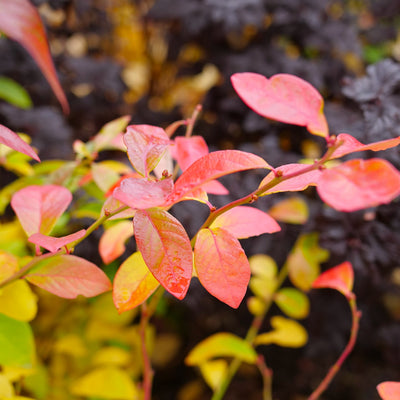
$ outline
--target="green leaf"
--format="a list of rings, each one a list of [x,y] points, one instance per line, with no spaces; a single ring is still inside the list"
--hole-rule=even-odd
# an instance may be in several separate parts
[[[12,366],[32,367],[35,359],[35,348],[33,334],[30,325],[26,322],[18,321],[3,314],[0,314],[0,364]]]
[[[292,283],[298,288],[303,291],[307,291],[311,289],[312,284],[319,275],[320,271],[320,264],[328,259],[329,255],[329,252],[318,245],[318,233],[309,233],[300,236],[296,243],[287,260],[287,265],[289,272],[289,277]]]
[[[287,316],[298,319],[302,319],[306,317],[309,313],[310,306],[308,297],[302,292],[297,289],[293,288],[283,288],[277,292],[274,298],[275,302],[278,306]]]
[[[228,333],[217,333],[204,340],[194,347],[186,358],[185,363],[191,366],[203,364],[205,362],[216,357],[234,357],[251,364],[255,363],[257,358],[257,354],[250,344],[243,339],[235,335]]]
[[[304,346],[307,342],[308,338],[307,332],[302,325],[297,322],[296,321],[279,316],[271,317],[271,325],[274,329],[272,331],[258,335],[254,341],[255,345],[264,345],[275,344],[284,347],[291,347],[295,348]]]
[[[0,98],[6,101],[11,104],[23,109],[28,109],[32,107],[32,101],[27,91],[19,84],[15,81],[9,78],[1,76],[0,79]]]

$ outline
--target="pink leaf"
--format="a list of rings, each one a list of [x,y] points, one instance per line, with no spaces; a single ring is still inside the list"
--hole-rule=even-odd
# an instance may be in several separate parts
[[[219,228],[223,228],[235,237],[239,239],[247,238],[251,236],[257,236],[266,233],[273,233],[281,230],[281,229],[277,222],[265,212],[253,207],[243,206],[239,206],[227,211],[216,218],[210,227],[212,229]]]
[[[211,194],[220,195],[225,195],[229,194],[229,192],[227,188],[217,180],[213,180],[206,183],[201,187],[204,191]]]
[[[39,232],[45,235],[49,233],[55,224],[57,220],[67,208],[72,199],[72,195],[70,191],[64,187],[53,185],[49,185],[39,186],[34,185],[23,188],[14,194],[11,201],[11,205],[28,237]]]
[[[354,274],[352,266],[350,262],[346,261],[341,264],[322,273],[312,284],[312,288],[329,288],[334,289],[340,292],[348,298],[354,297],[352,292],[354,280]]]
[[[94,264],[86,260],[76,256],[70,255],[57,255],[41,261],[24,277],[31,283],[60,297],[67,298],[74,298],[80,295],[87,297],[96,296],[111,289],[111,284],[105,273]]]
[[[377,387],[377,390],[382,400],[396,400],[400,399],[400,382],[396,382],[386,381],[388,382],[384,382],[380,383]]]
[[[282,122],[297,125],[304,126],[313,134],[320,136],[327,137],[329,134],[327,123],[323,111],[323,99],[317,90],[307,82],[295,76],[287,74],[281,74],[275,75],[268,79],[261,75],[254,73],[236,73],[231,78],[232,84],[237,93],[246,104],[251,109],[262,116]]]
[[[177,180],[175,184],[174,191],[169,200],[171,204],[178,201],[190,192],[198,188],[208,182],[228,174],[241,171],[260,168],[267,169],[273,168],[264,160],[253,154],[236,150],[223,150],[210,153],[197,160],[187,168]]]
[[[39,15],[35,7],[27,0],[0,0],[0,30],[12,39],[20,43],[30,54],[36,62],[49,83],[62,106],[65,113],[69,113],[69,106],[67,100],[59,82],[50,53],[44,28]]]
[[[175,145],[173,154],[179,165],[182,170],[186,170],[193,162],[206,155],[209,153],[208,147],[203,137],[199,136],[183,137],[179,136],[174,139]]]
[[[80,239],[85,236],[86,230],[82,229],[72,234],[66,236],[60,237],[53,237],[41,234],[42,233],[36,233],[32,235],[28,238],[28,241],[35,244],[40,246],[51,252],[56,252],[60,249],[68,244]]]
[[[133,225],[131,221],[121,221],[116,224],[105,230],[99,241],[99,252],[102,259],[105,264],[109,264],[120,256],[125,252],[125,243],[127,239],[133,236]]]
[[[239,306],[246,292],[250,277],[250,266],[247,258],[238,240],[231,234],[227,231],[221,228],[214,229],[204,229],[200,230],[197,236],[194,253],[194,262],[197,275],[201,283],[208,292],[223,302],[234,308]]]
[[[286,180],[279,183],[270,189],[264,192],[264,195],[274,193],[280,192],[295,191],[301,191],[306,189],[309,185],[315,186],[317,183],[321,175],[321,171],[317,170],[313,170]],[[287,164],[277,168],[276,171],[282,173],[282,176],[286,176],[291,174],[298,173],[309,168],[309,165],[303,164]],[[271,172],[263,179],[259,186],[261,187],[267,184],[273,180],[276,176],[274,172]]]
[[[191,280],[193,264],[192,257],[192,250],[189,238],[185,230],[178,220],[165,211],[157,209],[144,210],[137,211],[134,217],[134,230],[138,249],[141,253],[146,264],[154,276],[168,292],[180,299],[184,298],[188,289]]]
[[[38,156],[32,148],[32,147],[22,140],[18,135],[8,128],[0,124],[0,143],[1,143],[32,158],[39,162],[41,161]]]
[[[365,145],[360,142],[352,136],[346,133],[342,133],[337,136],[336,142],[343,142],[343,144],[332,154],[331,159],[338,158],[351,153],[369,150],[375,151],[379,151],[394,147],[400,144],[400,136],[396,138],[390,139],[369,144]]]
[[[323,171],[321,177],[318,182],[317,190],[322,200],[329,205],[337,210],[349,212],[383,204],[389,203],[400,194],[400,173],[387,161],[380,159],[375,159],[365,160],[358,159],[348,161],[336,167]]]
[[[142,178],[128,178],[121,181],[120,185],[113,190],[113,197],[132,208],[133,209],[145,209],[164,205],[173,190],[173,182],[171,178],[167,178],[159,181],[152,181]]]
[[[132,165],[138,173],[147,177],[149,173],[154,169],[160,160],[170,143],[170,139],[163,129],[155,126],[145,125],[129,125],[124,136],[124,141],[128,151],[128,156]]]
[[[143,303],[158,287],[159,283],[154,277],[146,265],[140,252],[136,252],[123,262],[123,263],[118,270],[113,282],[113,301],[119,313],[132,309]]]

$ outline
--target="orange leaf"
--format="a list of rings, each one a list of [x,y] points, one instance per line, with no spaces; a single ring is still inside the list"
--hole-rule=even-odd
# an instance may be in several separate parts
[[[340,292],[349,299],[354,296],[352,292],[354,280],[354,274],[352,266],[350,262],[346,261],[341,264],[322,273],[312,284],[312,288],[329,288],[334,289]]]
[[[34,6],[27,0],[0,0],[0,30],[12,39],[20,43],[30,54],[36,62],[49,83],[62,106],[64,113],[69,113],[69,106],[66,98],[58,79],[51,56],[44,28],[38,12]]]
[[[109,264],[123,254],[125,250],[125,243],[127,239],[133,236],[133,225],[131,221],[124,220],[119,222],[107,229],[105,231],[101,237],[99,243],[99,252],[102,259],[105,264]]]
[[[237,93],[250,109],[267,118],[295,125],[305,126],[312,134],[320,136],[327,137],[329,133],[326,119],[323,113],[323,100],[320,94],[312,85],[298,77],[287,74],[278,74],[273,76],[269,79],[261,75],[254,73],[236,73],[231,78],[232,84]]]
[[[74,298],[80,295],[87,297],[93,297],[111,289],[111,284],[105,273],[94,264],[82,258],[71,255],[57,255],[52,257],[38,262],[28,273],[25,277],[28,281],[60,297],[67,298]]]
[[[223,302],[234,308],[239,306],[246,292],[250,277],[250,267],[249,262],[238,240],[229,232],[221,228],[210,229],[209,228],[200,230],[197,236],[194,252],[194,263],[197,275],[201,283],[208,292]]]
[[[133,218],[135,235],[138,249],[142,254],[144,260],[147,266],[157,280],[164,286],[166,290],[179,299],[184,298],[188,289],[192,275],[193,263],[192,250],[189,237],[180,222],[166,211],[158,209],[138,210]]]
[[[319,195],[324,202],[339,211],[343,211],[350,212],[382,204],[386,204],[390,202],[400,194],[400,172],[395,169],[390,163],[382,159],[372,159],[368,160],[356,159],[346,162],[336,167],[323,171],[321,177],[318,182],[317,189]]]
[[[396,382],[386,381],[388,382],[384,382],[380,383],[377,387],[377,390],[382,400],[396,400],[400,399],[400,382]]]
[[[114,279],[113,286],[113,298],[115,306],[120,313],[134,308],[142,303],[156,290],[159,285],[159,283],[154,277],[146,265],[140,252],[135,252],[120,266]]]

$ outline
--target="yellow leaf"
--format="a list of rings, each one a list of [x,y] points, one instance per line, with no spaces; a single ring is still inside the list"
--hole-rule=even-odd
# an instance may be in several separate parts
[[[253,315],[258,316],[263,314],[265,310],[265,301],[262,300],[258,297],[250,297],[247,302],[247,305],[249,310]]]
[[[54,348],[55,352],[68,355],[75,357],[82,357],[87,353],[87,349],[81,337],[75,334],[69,334],[59,339],[55,344]]]
[[[119,347],[115,347],[109,346],[111,347],[105,347],[100,349],[94,356],[92,361],[93,365],[108,365],[121,366],[125,366],[129,364],[131,353]]]
[[[308,334],[304,327],[297,322],[296,321],[279,316],[271,317],[271,326],[274,327],[272,331],[262,334],[258,335],[254,341],[255,345],[264,345],[275,344],[284,347],[291,347],[295,348],[304,346],[307,342],[308,338]]]
[[[262,254],[257,254],[250,257],[249,261],[252,273],[252,274],[269,279],[275,278],[277,274],[277,266],[274,260],[269,256]]]
[[[18,280],[11,283],[0,290],[0,312],[10,317],[20,321],[31,321],[37,315],[37,296],[32,291],[28,283],[24,280]]]
[[[282,222],[294,224],[304,224],[307,220],[309,215],[309,211],[306,203],[300,196],[294,196],[287,199],[282,200],[269,209],[268,213],[275,219]]]
[[[227,372],[227,362],[224,360],[211,360],[213,361],[208,361],[200,365],[200,370],[204,379],[211,389],[215,390],[218,388]]]
[[[0,273],[0,282],[4,281],[5,280],[15,273],[18,269],[18,262],[17,258],[10,254],[2,250],[0,250],[0,266],[1,264]],[[1,240],[1,231],[3,227],[2,225],[0,228],[0,242]]]
[[[114,367],[106,367],[96,369],[90,372],[76,381],[71,386],[71,393],[77,396],[94,397],[105,399],[132,400],[139,399],[139,392],[129,376],[126,372]]]
[[[1,374],[0,375],[0,398],[3,399],[11,398],[14,394],[14,390],[12,385],[5,375]]]

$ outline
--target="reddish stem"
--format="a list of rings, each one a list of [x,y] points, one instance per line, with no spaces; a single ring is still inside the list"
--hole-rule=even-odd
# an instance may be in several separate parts
[[[153,380],[154,372],[152,368],[147,348],[146,332],[150,316],[148,312],[147,305],[148,304],[144,303],[141,308],[141,317],[139,330],[140,330],[141,345],[141,349],[143,364],[143,384],[144,400],[151,400],[152,396],[152,384]]]
[[[349,340],[344,350],[334,365],[332,365],[324,379],[323,379],[319,385],[309,397],[308,400],[317,400],[321,394],[325,391],[339,370],[346,359],[352,351],[356,342],[356,340],[359,328],[359,321],[361,316],[361,312],[357,308],[355,298],[350,298],[349,303],[352,314],[352,324],[350,336]]]

